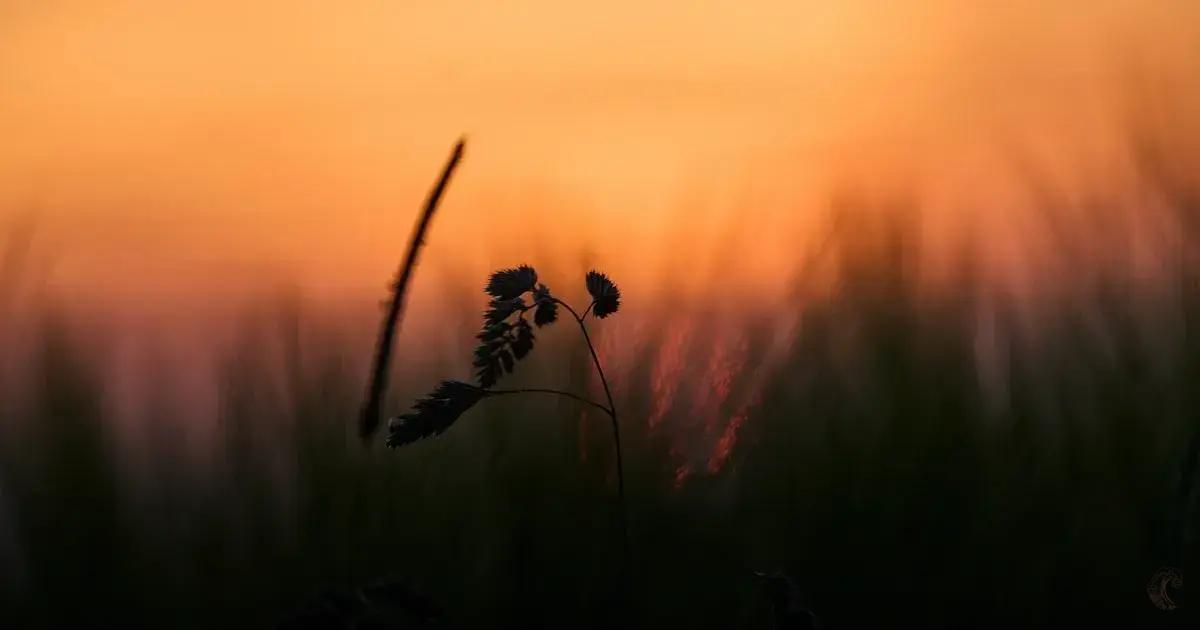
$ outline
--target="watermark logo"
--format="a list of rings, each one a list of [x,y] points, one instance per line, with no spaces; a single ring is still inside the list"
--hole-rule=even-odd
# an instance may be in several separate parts
[[[1178,604],[1171,597],[1172,591],[1177,591],[1183,588],[1183,581],[1181,573],[1178,569],[1171,567],[1162,567],[1152,576],[1146,587],[1149,598],[1154,605],[1161,610],[1168,611],[1178,608]]]

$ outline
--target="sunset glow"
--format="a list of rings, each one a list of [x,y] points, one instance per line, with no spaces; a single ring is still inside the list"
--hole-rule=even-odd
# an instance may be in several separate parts
[[[142,300],[270,279],[316,291],[373,294],[390,271],[428,182],[454,138],[470,136],[469,158],[434,232],[424,278],[477,271],[515,260],[604,261],[637,295],[696,266],[735,269],[746,288],[772,287],[814,238],[832,195],[847,185],[912,195],[926,201],[929,215],[986,224],[1020,204],[1011,161],[1028,159],[1069,188],[1123,172],[1125,103],[1148,81],[1194,112],[1197,20],[1180,18],[1181,3],[1098,2],[1069,8],[1038,3],[869,3],[705,3],[703,9],[620,1],[585,10],[550,2],[400,6],[363,2],[297,6],[293,3],[169,3],[15,2],[0,12],[0,56],[5,96],[0,101],[0,209],[6,217],[33,212],[53,261],[52,282],[65,290]],[[693,275],[669,283],[673,291],[703,291],[707,280]]]
[[[1200,555],[1200,3],[1196,0],[392,0],[0,0],[0,626],[18,628],[593,628],[1194,627]]]

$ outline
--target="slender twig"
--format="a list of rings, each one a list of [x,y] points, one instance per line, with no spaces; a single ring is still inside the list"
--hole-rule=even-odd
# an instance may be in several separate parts
[[[376,350],[371,379],[361,413],[359,427],[360,438],[367,441],[379,426],[382,399],[387,380],[392,346],[402,311],[404,297],[432,218],[449,180],[463,154],[465,139],[459,139],[437,182],[426,200],[424,209],[413,231],[405,259],[399,271],[390,304],[382,324]]]
[[[560,299],[556,298],[549,298],[554,302],[562,306],[568,310],[577,322],[582,321],[582,319],[578,313],[566,302]],[[589,310],[591,307],[589,304]]]
[[[612,416],[614,412],[602,404],[572,393],[566,391],[544,388],[521,388],[519,389],[508,389],[504,390],[496,389],[491,389],[483,390],[487,396],[516,394],[525,393],[541,393],[552,394],[570,398],[582,403],[599,409]]]
[[[620,428],[615,406],[606,377],[584,321],[585,316],[590,313],[597,302],[592,301],[582,315],[578,313],[567,303],[557,298],[551,298],[557,303],[565,307],[575,319],[581,331],[602,384],[608,406],[608,410],[611,421],[616,455],[619,506],[624,548],[627,560],[630,555],[630,547],[627,520],[627,513],[624,486],[623,459],[620,436]]]
[[[584,311],[582,315],[577,318],[577,319],[581,324],[583,321],[592,310],[596,303],[596,300],[593,300]]]

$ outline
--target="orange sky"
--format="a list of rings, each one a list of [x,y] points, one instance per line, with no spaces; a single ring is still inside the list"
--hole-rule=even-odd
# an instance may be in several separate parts
[[[1153,211],[1164,203],[1136,179],[1128,143],[1130,107],[1169,133],[1171,165],[1192,177],[1200,170],[1200,3],[1183,0],[924,0],[649,2],[474,1],[400,2],[0,0],[0,249],[11,226],[34,224],[28,283],[76,312],[87,342],[101,347],[117,405],[132,405],[169,385],[189,404],[179,426],[214,428],[221,361],[243,359],[278,340],[292,304],[307,319],[319,308],[331,310],[347,339],[316,343],[310,361],[330,346],[363,357],[371,346],[380,300],[402,254],[418,207],[457,137],[468,134],[468,150],[434,226],[397,345],[413,375],[459,375],[477,319],[463,296],[482,304],[481,282],[495,267],[533,262],[558,295],[572,301],[582,293],[581,271],[593,264],[615,277],[625,298],[619,331],[595,337],[615,379],[625,378],[638,351],[616,352],[613,343],[662,345],[652,369],[656,398],[670,402],[687,344],[704,345],[703,396],[725,396],[721,384],[744,367],[742,311],[788,296],[789,272],[828,231],[829,207],[840,200],[909,201],[921,210],[929,256],[968,249],[991,278],[1036,284],[1085,275],[1046,233],[1027,180],[1034,174],[1048,181],[1084,255],[1161,270],[1171,225]],[[695,470],[722,465],[745,409],[724,421],[691,413],[708,436]],[[21,347],[37,340],[15,327],[0,329],[0,377],[27,373]],[[682,293],[723,312],[700,323],[690,304],[672,304],[675,318],[656,319],[655,307]],[[772,322],[774,339],[789,340],[797,309],[785,308]],[[870,259],[878,240],[857,232],[846,242]],[[1111,216],[1090,216],[1089,195],[1121,210]],[[1113,244],[1139,250],[1138,256],[1112,256]],[[926,266],[929,274],[953,274],[945,264]]]
[[[937,212],[993,212],[1018,199],[998,167],[1014,151],[1028,151],[1064,173],[1116,168],[1122,158],[1117,118],[1130,77],[1148,73],[1195,104],[1200,61],[1200,5],[1183,2],[867,2],[607,2],[597,6],[558,2],[54,2],[7,0],[0,8],[0,225],[34,211],[53,287],[147,300],[204,287],[285,282],[311,290],[377,292],[391,274],[421,199],[456,137],[469,134],[468,155],[438,220],[418,291],[431,291],[433,278],[478,276],[496,264],[560,261],[572,272],[589,260],[644,289],[668,272],[733,266],[752,284],[794,259],[812,238],[831,192],[850,183],[864,190],[914,189]]]

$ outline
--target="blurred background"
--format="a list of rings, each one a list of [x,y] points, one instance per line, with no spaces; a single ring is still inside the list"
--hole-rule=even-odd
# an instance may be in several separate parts
[[[770,603],[751,573],[785,571],[828,627],[1046,625],[1128,621],[1146,627],[1193,624],[1196,598],[1172,589],[1178,610],[1159,610],[1145,592],[1158,569],[1196,567],[1193,512],[1200,423],[1200,7],[1186,2],[609,2],[597,7],[538,1],[498,3],[3,1],[0,15],[0,612],[22,629],[80,624],[271,627],[318,600],[390,576],[439,603],[442,627],[770,627]],[[455,141],[465,133],[468,151],[433,224],[399,335],[387,412],[399,413],[442,378],[467,378],[488,273],[528,262],[560,298],[585,304],[584,272],[598,267],[622,288],[622,311],[591,326],[622,418],[633,569],[622,567],[609,419],[563,399],[486,400],[441,437],[397,450],[359,443],[353,432],[384,299],[423,198]],[[539,331],[538,348],[505,383],[601,394],[576,330],[560,325]]]

